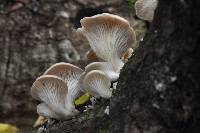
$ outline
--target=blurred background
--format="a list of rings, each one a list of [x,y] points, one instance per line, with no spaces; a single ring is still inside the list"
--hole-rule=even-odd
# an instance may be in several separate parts
[[[80,19],[86,16],[90,16],[101,13],[107,12],[122,16],[128,20],[133,28],[135,29],[138,41],[141,40],[145,32],[145,23],[136,18],[134,11],[134,0],[77,0],[4,0],[0,0],[0,122],[13,124],[21,128],[26,128],[32,126],[37,117],[36,109],[37,101],[33,100],[30,94],[30,89],[32,84],[37,77],[43,74],[44,71],[53,64],[59,62],[69,62],[83,68],[87,64],[86,57],[86,53],[90,48],[88,42],[76,35],[76,30],[80,25]]]

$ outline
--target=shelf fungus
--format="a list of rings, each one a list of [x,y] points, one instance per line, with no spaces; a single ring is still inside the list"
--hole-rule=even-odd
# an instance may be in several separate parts
[[[158,0],[137,0],[135,4],[135,8],[136,14],[140,19],[150,21],[150,23],[153,19],[155,10],[157,6],[158,2]]]
[[[101,65],[103,66],[97,68],[103,68],[106,62],[109,67],[111,66],[111,68],[108,72],[112,71],[112,75],[114,73],[119,76],[120,69],[123,67],[124,63],[121,59],[124,55],[128,49],[132,47],[136,40],[134,31],[130,26],[129,22],[123,18],[116,15],[111,14],[107,13],[103,13],[103,14],[96,15],[91,17],[86,17],[80,20],[82,27],[77,30],[78,33],[86,37],[92,49],[96,55],[96,56],[105,61],[104,63],[96,63],[100,66]],[[104,68],[99,70],[104,71]],[[97,64],[92,64],[95,65]],[[106,71],[108,70],[107,68]],[[111,77],[113,76],[108,76]]]

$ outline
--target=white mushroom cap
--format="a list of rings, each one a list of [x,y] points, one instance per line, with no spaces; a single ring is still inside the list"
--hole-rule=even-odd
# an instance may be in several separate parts
[[[79,79],[81,75],[83,72],[84,71],[80,68],[69,63],[68,63],[60,62],[62,63],[57,63],[53,65],[48,69],[46,71],[44,74],[45,75],[55,75],[63,79],[67,85],[68,89],[68,97],[67,95],[68,101],[68,106],[72,107],[74,106],[73,103],[74,101],[80,93],[80,88]]]
[[[49,112],[53,112],[56,114],[60,117],[64,119],[68,118],[68,117],[72,116],[77,113],[77,112],[68,107],[66,103],[67,103],[67,99],[68,89],[66,83],[60,78],[56,76],[52,75],[44,75],[36,79],[31,88],[31,93],[32,97],[38,100],[43,102],[48,106],[49,110],[46,108],[45,108],[47,113],[45,114],[52,114]],[[53,114],[52,118],[56,117]],[[49,111],[50,110],[52,111]]]
[[[112,91],[110,90],[110,86],[111,84],[109,79],[105,73],[101,71],[97,70],[94,70],[90,72],[86,74],[86,75],[83,80],[83,85],[85,88],[85,90],[94,96],[97,97],[110,98],[112,95]]]
[[[120,59],[127,49],[131,47],[135,42],[135,34],[133,30],[130,26],[127,20],[123,19],[123,18],[116,15],[105,13],[97,15],[91,17],[87,17],[83,18],[80,22],[81,22],[82,27],[77,30],[78,32],[83,34],[87,39],[92,49],[96,54],[98,57],[112,64],[115,71],[119,71],[119,69],[123,66],[123,62]]]
[[[88,64],[85,68],[85,73],[87,73],[93,70],[99,70],[105,73],[108,78],[109,76],[110,81],[116,81],[119,77],[119,73],[115,72],[112,66],[109,62],[95,62]]]
[[[152,21],[154,16],[154,12],[157,6],[158,2],[158,0],[137,0],[135,4],[136,15],[140,18],[144,20],[150,21],[150,22]]]

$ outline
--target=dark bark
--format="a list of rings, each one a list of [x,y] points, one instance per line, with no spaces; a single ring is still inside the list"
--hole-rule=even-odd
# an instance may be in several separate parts
[[[195,133],[200,132],[200,75],[199,71],[200,65],[200,49],[199,45],[200,41],[200,0],[160,0],[158,8],[156,11],[155,18],[143,41],[132,57],[122,70],[116,91],[110,102],[110,115],[106,116],[94,117],[88,126],[89,131],[85,129],[79,132],[100,133],[170,133]],[[93,111],[98,113],[98,108]],[[103,102],[99,105],[106,105]]]
[[[122,72],[119,80],[118,89],[111,102],[111,127],[110,132],[117,133],[147,132],[150,133],[186,133],[191,132],[195,133],[200,132],[200,120],[199,122],[200,114],[200,75],[199,71],[200,65],[199,59],[200,59],[199,35],[200,29],[199,24],[200,2],[196,0],[187,0],[183,1],[177,0],[160,0],[153,24],[149,31],[131,59],[125,66]]]
[[[111,132],[116,133],[146,132],[151,133],[186,133],[191,132],[195,133],[200,132],[199,122],[200,114],[200,92],[199,88],[200,82],[199,71],[200,65],[199,58],[200,60],[199,35],[199,23],[200,19],[198,18],[200,10],[199,6],[200,2],[193,0],[187,0],[183,1],[177,0],[160,0],[160,1],[152,27],[146,36],[135,54],[122,71],[120,78],[117,92],[111,103],[111,122],[112,127]]]

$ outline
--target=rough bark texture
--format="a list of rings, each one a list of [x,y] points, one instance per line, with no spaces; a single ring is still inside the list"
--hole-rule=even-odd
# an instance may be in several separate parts
[[[200,86],[200,75],[199,71],[200,65],[199,59],[200,59],[199,45],[200,29],[200,20],[198,16],[200,15],[200,2],[197,0],[160,0],[153,24],[137,51],[122,71],[119,81],[118,90],[111,102],[111,128],[110,132],[117,133],[186,133],[190,132],[195,133],[200,132]]]
[[[110,115],[108,116],[103,115],[99,117],[94,117],[88,126],[87,130],[82,130],[78,132],[97,133],[189,133],[187,132],[194,133],[200,132],[200,75],[199,71],[200,65],[200,49],[199,45],[200,31],[200,0],[160,0],[158,8],[156,12],[155,18],[150,29],[139,46],[134,55],[125,66],[122,70],[116,91],[110,102]],[[67,125],[60,123],[58,126],[67,127]],[[93,113],[96,114],[99,109],[95,109]],[[47,130],[51,131],[55,128],[53,127]],[[100,105],[106,105],[103,101]]]

